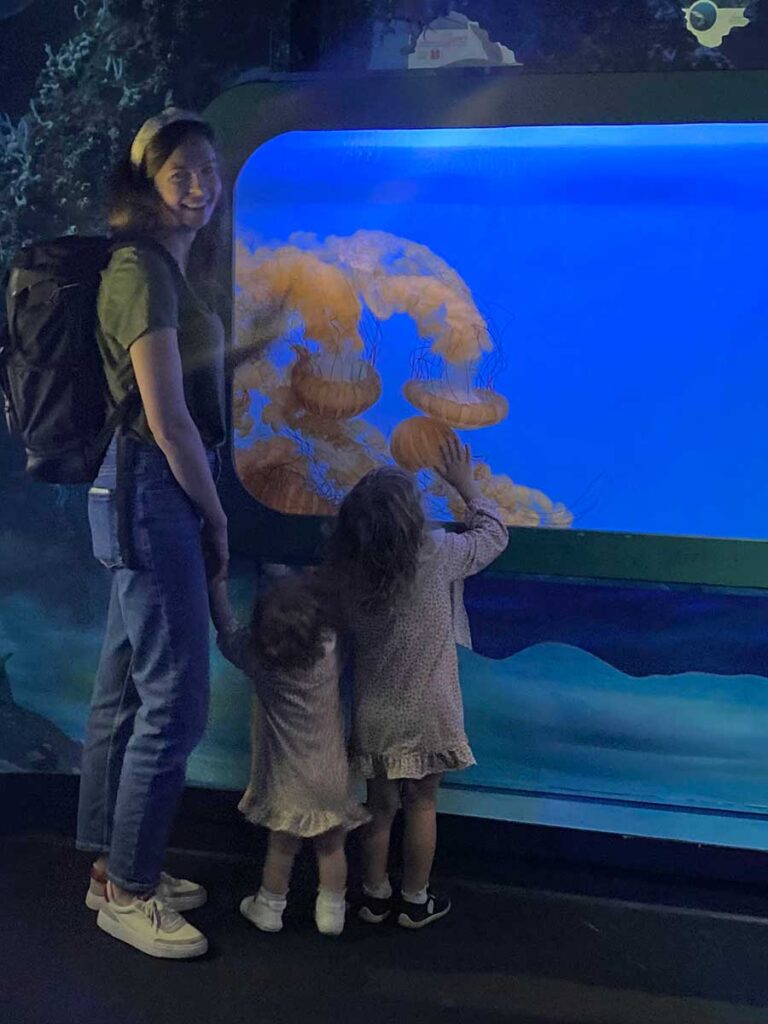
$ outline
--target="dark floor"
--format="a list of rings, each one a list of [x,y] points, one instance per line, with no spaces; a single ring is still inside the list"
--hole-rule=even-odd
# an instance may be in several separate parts
[[[453,914],[423,932],[409,933],[395,927],[370,928],[353,921],[339,940],[319,937],[311,920],[312,874],[305,864],[281,935],[262,935],[237,914],[238,901],[252,888],[254,865],[246,859],[208,853],[172,853],[168,869],[206,884],[211,895],[208,905],[188,916],[209,935],[210,953],[196,962],[154,961],[101,933],[83,902],[88,859],[55,834],[0,837],[0,1022],[10,1024],[159,1024],[165,1022],[241,1024],[286,1024],[340,1022],[355,1024],[430,1024],[434,1022],[529,1024],[768,1024],[768,918],[636,901],[650,891],[631,883],[634,902],[578,893],[564,884],[559,891],[469,881],[456,871],[438,880],[454,896]],[[756,909],[768,902],[754,897]]]

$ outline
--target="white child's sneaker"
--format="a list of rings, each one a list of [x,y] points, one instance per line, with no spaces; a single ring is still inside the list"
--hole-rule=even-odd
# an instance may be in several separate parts
[[[275,933],[281,931],[283,926],[282,916],[287,903],[287,898],[277,896],[260,889],[258,894],[246,897],[241,901],[240,908],[241,914],[259,929],[265,932]]]
[[[199,908],[207,902],[207,892],[203,886],[185,879],[178,879],[162,871],[155,895],[170,909],[183,912]],[[106,903],[106,876],[92,868],[89,888],[86,894],[85,902],[88,909],[99,911]]]
[[[315,906],[315,919],[318,931],[322,934],[333,936],[337,936],[341,934],[344,928],[346,909],[345,893],[337,893],[327,890],[319,889]]]
[[[105,903],[98,912],[97,923],[102,930],[148,955],[160,958],[183,959],[198,957],[206,953],[208,948],[207,940],[201,932],[189,923],[177,912],[169,907],[156,897],[146,899],[134,898],[126,907],[115,903],[112,897],[111,883],[107,883]]]

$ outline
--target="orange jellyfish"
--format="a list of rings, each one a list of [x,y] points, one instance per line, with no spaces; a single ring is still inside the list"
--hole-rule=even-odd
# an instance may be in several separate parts
[[[455,391],[446,381],[412,379],[403,386],[404,397],[415,407],[428,416],[450,426],[462,429],[476,429],[496,425],[508,416],[509,404],[505,397],[492,389],[472,387]]]
[[[509,526],[526,527],[568,528],[573,524],[573,514],[560,502],[555,503],[542,491],[515,483],[508,475],[495,475],[487,463],[480,461],[475,464],[474,476],[484,496],[490,499],[499,506],[505,524]],[[464,504],[452,491],[448,496],[448,504],[452,513],[458,518],[464,515]]]
[[[361,302],[351,282],[340,269],[325,262],[313,254],[291,246],[285,246],[273,251],[263,248],[251,254],[242,246],[238,249],[237,281],[244,294],[242,308],[260,310],[263,316],[297,314],[303,323],[306,334],[332,352],[340,352],[345,346],[361,352],[364,346],[358,327],[362,312]]]
[[[256,443],[248,449],[241,449],[236,454],[236,463],[239,477],[250,494],[262,504],[276,511],[299,515],[333,515],[336,511],[336,505],[311,488],[309,477],[310,467],[307,459],[297,450],[294,442],[284,437],[273,437]]]
[[[336,420],[345,420],[355,417],[372,406],[380,397],[382,388],[381,379],[373,364],[353,355],[342,356],[325,354],[314,355],[304,346],[295,345],[296,359],[291,368],[290,377],[291,389],[303,407],[309,412],[319,417]]]
[[[301,467],[302,456],[293,440],[287,437],[273,436],[255,442],[248,447],[235,449],[235,461],[238,474],[245,487],[250,491],[256,486],[254,482],[267,470],[277,466]]]
[[[390,442],[390,450],[393,458],[401,467],[412,472],[422,469],[435,469],[442,463],[441,449],[448,439],[457,437],[451,428],[436,420],[420,416],[416,416],[401,421],[394,429]]]
[[[276,511],[288,514],[299,515],[326,516],[335,514],[337,510],[335,505],[312,489],[307,482],[306,473],[292,465],[278,465],[267,467],[260,473],[251,478],[248,488],[249,492],[262,504]]]
[[[361,282],[366,303],[378,319],[385,320],[397,313],[406,313],[415,321],[421,337],[430,341],[433,353],[453,364],[462,364],[480,359],[485,352],[490,352],[493,347],[486,322],[469,295],[459,294],[443,281],[428,276],[410,275],[397,275],[390,277],[379,273],[371,276],[367,281]]]
[[[279,436],[272,436],[258,440],[248,447],[236,449],[235,456],[238,470],[241,474],[273,465],[299,463],[303,457],[298,449],[295,441],[289,437]]]

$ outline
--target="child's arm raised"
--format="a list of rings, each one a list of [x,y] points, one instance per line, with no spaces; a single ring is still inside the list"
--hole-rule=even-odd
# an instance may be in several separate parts
[[[504,550],[508,543],[508,532],[498,507],[495,503],[483,497],[473,473],[470,448],[452,437],[442,448],[444,466],[440,471],[441,476],[456,489],[468,507],[467,530],[461,534],[452,533],[447,535],[441,547],[439,556],[447,577],[452,580],[462,579],[480,571],[493,562]]]

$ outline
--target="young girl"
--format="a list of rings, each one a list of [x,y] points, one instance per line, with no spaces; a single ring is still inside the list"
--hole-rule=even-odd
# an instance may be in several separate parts
[[[358,916],[371,923],[381,923],[392,911],[392,891],[387,871],[391,827],[402,798],[405,821],[402,886],[397,921],[406,928],[419,928],[449,913],[450,901],[427,888],[436,845],[436,795],[443,771],[470,767],[475,761],[465,735],[455,642],[465,639],[466,618],[461,599],[461,581],[490,564],[505,548],[509,537],[497,506],[482,498],[474,478],[469,450],[455,439],[444,448],[442,477],[458,491],[469,508],[466,533],[425,532],[425,516],[414,476],[394,468],[376,469],[360,481],[343,502],[332,541],[329,567],[340,580],[354,663],[353,767],[369,780],[367,805],[373,819],[363,832],[364,898]]]
[[[347,872],[345,849],[346,833],[371,819],[353,795],[345,746],[339,686],[339,663],[335,631],[316,581],[289,576],[273,584],[256,602],[249,628],[238,624],[229,604],[225,582],[220,581],[211,588],[211,608],[222,654],[251,678],[254,684],[252,727],[252,767],[250,783],[238,807],[248,820],[269,829],[268,850],[259,892],[242,900],[240,912],[262,931],[280,931],[294,859],[304,839],[312,839],[318,861],[319,887],[315,910],[317,929],[325,935],[339,935],[344,927]]]

